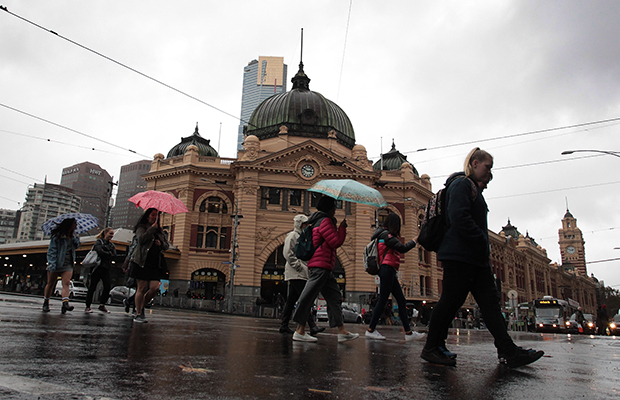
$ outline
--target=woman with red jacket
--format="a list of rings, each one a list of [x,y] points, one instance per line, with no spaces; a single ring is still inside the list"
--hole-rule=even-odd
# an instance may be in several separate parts
[[[385,340],[386,338],[377,331],[375,329],[383,310],[387,303],[390,294],[392,294],[394,299],[398,304],[399,314],[405,333],[405,340],[421,339],[425,337],[424,334],[412,331],[410,327],[405,298],[397,276],[400,263],[400,255],[405,253],[415,247],[416,242],[412,240],[405,244],[401,243],[399,239],[400,235],[401,221],[397,214],[391,213],[386,218],[382,226],[376,230],[372,237],[372,240],[378,238],[378,257],[380,261],[379,275],[380,279],[379,294],[379,298],[373,312],[369,327],[364,336],[372,339]]]
[[[308,218],[308,225],[313,226],[312,235],[315,252],[307,264],[309,271],[309,278],[300,297],[293,319],[298,324],[292,340],[299,341],[314,342],[319,340],[305,332],[305,326],[311,311],[311,307],[320,291],[326,301],[330,327],[338,327],[338,342],[344,342],[358,338],[359,334],[349,332],[344,328],[341,305],[342,301],[342,294],[333,273],[336,260],[336,249],[344,243],[346,236],[346,220],[342,221],[338,229],[336,227],[337,222],[335,218],[336,206],[335,199],[328,196],[322,196],[317,205],[317,211]]]

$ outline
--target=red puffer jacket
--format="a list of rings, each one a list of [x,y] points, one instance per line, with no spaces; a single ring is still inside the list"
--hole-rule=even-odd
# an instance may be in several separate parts
[[[412,240],[405,244],[402,243],[398,238],[393,236],[384,228],[380,228],[375,231],[371,239],[379,238],[378,247],[378,253],[380,265],[387,265],[392,267],[397,270],[399,269],[401,259],[401,255],[415,247],[416,243]]]
[[[333,271],[336,259],[336,249],[342,245],[346,237],[346,228],[341,226],[337,229],[331,218],[326,217],[321,221],[320,225],[313,228],[313,243],[316,250],[312,257],[308,262],[308,268],[324,268]],[[309,223],[314,219],[312,215],[308,221]]]

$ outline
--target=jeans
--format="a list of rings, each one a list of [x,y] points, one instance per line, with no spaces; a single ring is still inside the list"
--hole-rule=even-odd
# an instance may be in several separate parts
[[[494,344],[499,353],[505,354],[513,351],[517,347],[508,334],[505,322],[501,312],[498,293],[490,266],[482,266],[447,260],[442,262],[444,271],[443,278],[443,290],[439,301],[433,310],[430,321],[427,340],[425,348],[430,349],[440,346],[444,346],[450,325],[456,313],[463,304],[467,296],[471,292],[479,307],[487,327],[494,338]]]
[[[107,302],[109,295],[111,283],[110,272],[108,269],[101,266],[99,266],[91,273],[91,279],[88,291],[86,298],[86,307],[90,308],[93,298],[94,293],[100,280],[102,281],[103,287],[103,291],[99,300],[99,303],[103,305]]]
[[[306,284],[306,281],[301,279],[293,279],[288,281],[288,295],[286,303],[282,314],[281,321],[281,326],[288,326],[290,320],[296,304]],[[310,329],[316,329],[316,324],[311,313],[307,321]]]
[[[311,314],[311,307],[320,291],[327,304],[328,318],[330,327],[337,327],[343,325],[342,306],[342,293],[331,270],[316,268],[309,268],[309,278],[300,296],[297,308],[293,316],[293,320],[301,325],[305,324]]]
[[[369,329],[374,331],[387,303],[390,293],[398,304],[399,316],[403,325],[405,332],[409,332],[411,330],[406,305],[406,301],[399,282],[396,276],[398,271],[389,265],[381,265],[379,270],[380,284],[379,289],[380,291],[378,300],[373,310],[372,317],[370,322]]]

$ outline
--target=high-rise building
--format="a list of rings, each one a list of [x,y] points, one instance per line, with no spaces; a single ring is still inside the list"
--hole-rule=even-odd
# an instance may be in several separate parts
[[[88,162],[83,162],[63,169],[60,185],[66,187],[73,189],[75,194],[81,197],[82,201],[80,212],[90,214],[99,219],[99,228],[103,228],[106,224],[105,219],[111,192],[112,178],[107,171],[96,164]],[[94,229],[89,233],[98,233],[98,229]]]
[[[22,241],[42,240],[44,237],[41,227],[47,220],[66,213],[80,212],[81,202],[81,198],[74,193],[74,190],[58,185],[47,183],[42,184],[36,184],[28,189],[26,200],[22,209],[17,236],[17,241],[24,242]]]
[[[133,229],[138,219],[144,211],[127,200],[138,192],[146,191],[147,183],[141,176],[149,172],[151,165],[151,161],[147,160],[142,160],[125,165],[121,167],[117,194],[114,208],[112,209],[111,222],[110,226],[114,228],[120,228]]]
[[[244,69],[240,123],[238,133],[238,143],[237,150],[243,150],[244,135],[243,131],[256,107],[265,99],[275,94],[286,92],[287,65],[283,63],[283,57],[270,57],[260,56],[258,60],[251,60]]]
[[[8,243],[10,239],[16,238],[19,225],[19,221],[21,213],[21,211],[4,209],[0,209],[0,244]]]

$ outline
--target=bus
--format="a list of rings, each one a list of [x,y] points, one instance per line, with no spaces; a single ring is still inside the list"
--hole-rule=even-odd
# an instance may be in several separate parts
[[[534,300],[535,326],[536,332],[565,332],[567,328],[566,322],[568,321],[570,314],[570,308],[568,302],[560,299],[556,299],[551,296],[544,296],[543,299]]]

